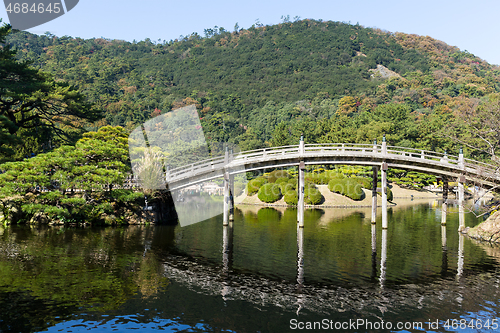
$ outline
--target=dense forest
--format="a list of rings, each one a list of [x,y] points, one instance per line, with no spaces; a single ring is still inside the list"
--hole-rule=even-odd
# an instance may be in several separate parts
[[[86,125],[93,130],[106,125],[120,125],[129,131],[150,118],[188,104],[196,104],[206,136],[211,141],[236,143],[244,150],[274,145],[297,144],[301,132],[305,134],[306,142],[372,142],[386,134],[390,144],[453,152],[458,152],[458,143],[447,135],[439,135],[439,130],[456,119],[456,115],[471,105],[494,100],[500,91],[500,70],[466,51],[462,51],[430,37],[388,32],[345,23],[316,20],[285,21],[272,27],[257,24],[245,30],[237,27],[232,31],[217,27],[206,29],[203,37],[195,33],[172,41],[155,42],[148,40],[133,43],[117,40],[58,37],[48,34],[40,36],[24,32],[14,32],[7,37],[7,43],[17,50],[16,57],[47,73],[76,87],[94,106],[103,111],[104,119]],[[475,152],[466,150],[470,157]]]

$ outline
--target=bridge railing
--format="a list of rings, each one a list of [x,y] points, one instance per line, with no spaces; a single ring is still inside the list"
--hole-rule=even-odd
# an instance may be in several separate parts
[[[394,154],[398,155],[411,157],[418,158],[446,163],[457,164],[459,163],[459,157],[455,155],[446,154],[437,152],[420,149],[411,148],[395,146],[388,146],[387,149],[388,154]]]
[[[192,176],[198,173],[204,172],[221,168],[225,165],[225,156],[217,156],[212,158],[204,160],[189,164],[184,166],[169,170],[167,173],[167,180],[173,180]]]
[[[382,145],[341,143],[327,143],[323,144],[308,144],[304,145],[304,152],[306,155],[315,154],[369,154],[382,155]],[[300,145],[291,145],[289,146],[273,147],[240,152],[229,156],[228,162],[236,163],[236,165],[244,164],[248,161],[258,161],[262,159],[273,158],[277,159],[295,156],[299,154],[300,149]],[[226,166],[226,160],[225,156],[218,156],[200,161],[167,171],[167,181],[175,181],[214,170],[220,170]],[[395,146],[387,146],[387,155],[398,155],[403,157],[416,158],[459,166],[459,156],[419,149]],[[464,159],[464,167],[470,171],[488,177],[500,178],[498,170],[494,165],[469,159]]]
[[[373,153],[373,149],[374,145],[372,144],[362,144],[340,143],[327,143],[323,144],[305,144],[305,153],[312,152],[320,152],[325,153],[340,152],[338,153],[347,152]],[[381,146],[377,144],[377,152],[380,152]]]
[[[498,166],[495,166],[495,165],[482,162],[474,160],[468,158],[464,158],[466,167],[467,166],[476,167],[480,167],[485,169],[498,171]]]
[[[247,160],[253,158],[258,158],[263,157],[284,155],[291,154],[298,154],[299,149],[299,145],[291,145],[287,146],[274,147],[245,151],[237,154],[234,161]]]

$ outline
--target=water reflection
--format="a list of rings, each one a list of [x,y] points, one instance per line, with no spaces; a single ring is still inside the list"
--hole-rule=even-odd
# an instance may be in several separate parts
[[[377,276],[377,238],[376,225],[372,223],[371,228],[371,246],[372,252],[371,256],[372,260],[372,266],[371,281],[374,282]]]
[[[448,257],[447,242],[446,229],[446,225],[442,225],[441,228],[441,236],[442,256],[441,277],[445,277],[447,275],[448,271]]]
[[[223,225],[223,271],[227,274],[230,270],[232,265],[233,249],[233,227],[234,223],[230,221],[227,225]]]
[[[379,225],[371,224],[370,215],[355,209],[349,214],[344,210],[305,210],[304,228],[297,228],[296,210],[252,207],[235,210],[235,221],[224,227],[220,216],[186,227],[141,227],[93,229],[38,229],[9,227],[0,236],[0,330],[9,331],[14,326],[18,332],[38,331],[51,327],[61,328],[63,322],[89,327],[111,322],[120,330],[120,321],[139,330],[157,321],[158,329],[188,330],[194,327],[207,331],[288,331],[287,321],[293,318],[321,319],[326,317],[337,320],[353,318],[395,320],[429,320],[458,317],[462,315],[484,311],[493,316],[500,310],[496,303],[500,296],[498,286],[500,264],[496,261],[493,250],[477,245],[456,232],[459,223],[458,214],[450,215],[447,226],[441,226],[441,217],[428,205],[395,208],[391,211],[388,229],[382,230]],[[465,224],[471,226],[477,223],[469,213]],[[23,313],[10,304],[22,305]],[[102,315],[111,316],[104,322]]]
[[[464,271],[464,245],[465,237],[464,235],[460,233],[459,236],[458,258],[457,271],[457,281],[459,281]]]
[[[381,253],[380,274],[380,285],[381,289],[383,289],[385,285],[386,275],[387,253],[387,229],[382,229],[382,238]]]

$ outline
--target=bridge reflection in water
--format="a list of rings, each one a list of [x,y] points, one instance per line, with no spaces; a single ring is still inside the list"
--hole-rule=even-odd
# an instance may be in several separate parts
[[[256,300],[261,299],[266,299],[271,301],[272,296],[257,290],[250,291],[235,285],[231,282],[234,277],[232,273],[235,224],[231,221],[227,225],[223,225],[222,240],[222,268],[217,274],[223,279],[215,278],[212,281],[205,276],[200,276],[199,283],[205,285],[204,288],[211,288],[216,294],[220,294],[225,301],[229,300],[244,299],[248,300],[249,295]],[[292,297],[285,300],[285,296],[281,295],[280,301],[275,304],[288,303],[287,307],[295,303],[297,315],[304,308],[310,305],[310,296],[308,290],[310,287],[305,284],[304,276],[305,278],[308,258],[304,250],[304,228],[297,226],[297,235],[296,282],[295,287],[287,297]],[[387,273],[392,268],[387,266],[387,261],[390,242],[387,229],[382,229],[378,231],[375,224],[371,225],[371,253],[372,268],[371,279],[378,282],[378,287],[380,291],[384,291],[387,277]],[[444,277],[448,272],[448,256],[446,226],[442,224],[441,229],[441,250],[442,256],[441,275]],[[459,234],[459,243],[458,247],[456,279],[458,282],[462,278],[464,270],[464,235]],[[185,273],[170,266],[168,275],[176,277],[177,274],[181,274],[180,279],[186,279]],[[377,232],[381,239],[380,250],[380,258],[377,254]],[[192,272],[190,272],[190,282],[196,285],[198,280],[195,278]]]

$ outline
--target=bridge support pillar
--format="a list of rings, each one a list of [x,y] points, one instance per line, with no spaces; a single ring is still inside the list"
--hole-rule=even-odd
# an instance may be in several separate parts
[[[301,161],[299,165],[298,180],[298,204],[297,215],[298,213],[297,219],[300,228],[304,228],[304,203],[305,181],[305,165],[304,161]]]
[[[373,173],[372,193],[372,206],[371,223],[374,224],[376,223],[377,203],[377,193],[378,173],[378,168],[374,165],[372,169]]]
[[[232,175],[229,175],[229,208],[229,221],[234,221],[234,175],[230,174]]]
[[[457,231],[462,232],[465,228],[465,224],[464,203],[464,188],[465,176],[461,175],[458,179],[458,194],[459,214],[459,230]]]
[[[381,180],[382,186],[381,190],[382,202],[382,228],[387,230],[388,226],[387,205],[387,173],[388,167],[386,162],[382,162],[381,173]]]
[[[229,173],[225,171],[224,176],[224,189],[223,210],[223,225],[226,226],[229,224],[229,208],[230,196]]]
[[[447,217],[447,208],[448,192],[449,188],[448,185],[448,181],[443,178],[442,183],[443,181],[443,190],[442,195],[443,199],[442,208],[442,214],[441,225],[446,225]]]

